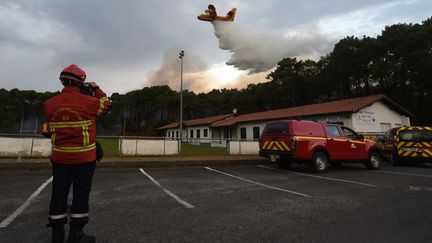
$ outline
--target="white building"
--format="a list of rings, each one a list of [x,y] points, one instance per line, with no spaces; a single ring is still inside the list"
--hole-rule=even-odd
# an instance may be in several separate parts
[[[185,121],[184,126],[183,137],[198,139],[225,139],[258,140],[265,126],[268,121],[286,119],[293,119],[312,120],[323,122],[339,123],[349,127],[362,134],[382,134],[389,129],[395,127],[405,125],[410,125],[410,117],[414,116],[413,114],[383,94],[375,95],[315,104],[287,108],[247,114],[241,115],[230,114],[194,120]],[[165,131],[166,137],[178,138],[178,122],[169,124],[160,128],[158,128]],[[203,136],[207,129],[207,137]]]
[[[227,120],[237,115],[235,114],[226,114],[222,115],[191,120],[187,120],[183,121],[182,139],[191,142],[197,141],[201,143],[211,143],[214,136],[213,132],[210,125]],[[168,124],[157,129],[164,131],[166,138],[179,139],[179,122],[174,122],[169,124]],[[221,137],[217,132],[216,135],[219,139]]]
[[[220,130],[219,134],[225,134],[221,131],[228,131],[229,136],[223,138],[254,140],[258,139],[267,122],[272,120],[291,119],[313,120],[323,122],[339,123],[349,127],[360,133],[367,134],[381,134],[393,127],[404,125],[410,125],[410,117],[414,116],[413,114],[383,94],[335,101],[316,104],[293,107],[281,109],[240,115],[231,119],[216,124],[210,125],[214,133]]]

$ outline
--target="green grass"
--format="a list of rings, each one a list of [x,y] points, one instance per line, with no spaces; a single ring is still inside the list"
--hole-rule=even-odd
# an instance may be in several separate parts
[[[115,157],[119,156],[119,153],[118,149],[119,145],[119,140],[114,138],[98,138],[97,140],[101,145],[103,149],[104,153],[104,157]]]

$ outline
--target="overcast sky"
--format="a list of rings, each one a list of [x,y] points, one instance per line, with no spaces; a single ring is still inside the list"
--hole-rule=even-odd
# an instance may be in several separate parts
[[[207,92],[214,88],[243,88],[249,83],[264,82],[267,74],[282,57],[316,58],[330,51],[336,41],[348,35],[361,36],[377,36],[386,25],[398,23],[418,23],[432,16],[432,0],[290,0],[217,0],[210,2],[194,0],[73,0],[0,0],[0,88],[45,91],[56,91],[62,88],[58,80],[59,72],[69,64],[76,63],[87,72],[88,81],[96,81],[109,94],[116,92],[123,93],[148,86],[167,84],[177,91],[180,87],[180,68],[179,51],[184,49],[184,88],[197,92]],[[196,17],[204,11],[209,3],[214,4],[219,15],[224,15],[233,7],[237,8],[236,21],[229,23],[213,23],[198,21]]]

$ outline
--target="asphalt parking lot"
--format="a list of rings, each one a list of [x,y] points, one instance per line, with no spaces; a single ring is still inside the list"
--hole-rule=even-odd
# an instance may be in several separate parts
[[[432,237],[432,165],[392,167],[385,163],[380,171],[368,171],[361,165],[352,164],[337,168],[331,168],[323,174],[313,174],[306,166],[294,165],[290,170],[281,170],[270,164],[261,165],[193,167],[149,169],[98,169],[95,175],[91,200],[90,222],[85,230],[96,236],[98,242],[379,242],[429,242]],[[0,242],[49,242],[50,229],[45,227],[51,187],[49,170],[37,171],[0,171]]]

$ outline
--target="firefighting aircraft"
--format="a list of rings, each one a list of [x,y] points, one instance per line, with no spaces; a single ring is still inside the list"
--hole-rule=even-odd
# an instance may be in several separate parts
[[[211,21],[209,22],[216,21],[230,21],[230,22],[234,21],[235,13],[236,15],[236,8],[234,8],[228,12],[226,16],[217,16],[216,9],[214,6],[215,5],[210,4],[204,14],[202,14],[197,17],[199,20],[206,21]]]

